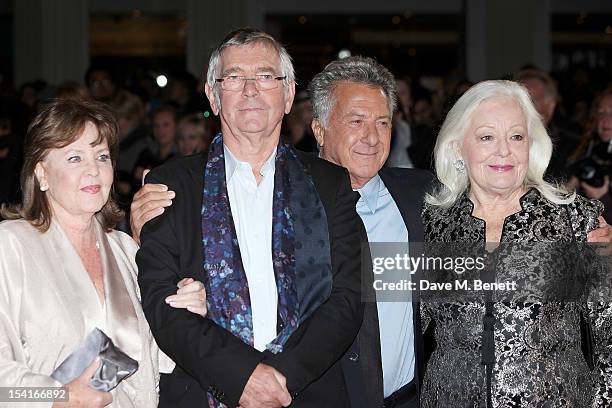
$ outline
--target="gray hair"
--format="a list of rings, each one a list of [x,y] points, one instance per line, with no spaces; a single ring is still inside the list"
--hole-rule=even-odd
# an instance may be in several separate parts
[[[309,86],[309,91],[312,99],[313,111],[313,116],[321,122],[324,127],[327,127],[330,112],[335,102],[333,92],[338,83],[344,81],[358,83],[381,88],[387,99],[390,115],[394,112],[397,104],[396,85],[393,74],[386,68],[371,58],[359,56],[353,56],[347,58],[335,60],[327,65],[321,72],[314,76]]]
[[[456,169],[454,163],[458,159],[457,148],[465,136],[475,110],[481,103],[492,98],[505,97],[512,99],[519,105],[527,121],[529,148],[529,161],[524,183],[525,188],[534,187],[540,191],[545,198],[557,204],[566,204],[573,201],[575,194],[570,194],[562,187],[546,182],[543,178],[551,157],[553,146],[550,138],[524,86],[512,81],[496,80],[490,80],[481,82],[473,86],[463,94],[448,113],[438,136],[434,152],[436,174],[441,185],[437,190],[426,196],[426,202],[435,206],[448,207],[452,206],[461,195],[469,189],[469,180],[467,171],[461,172]]]
[[[221,75],[220,70],[220,64],[221,54],[223,50],[231,46],[244,46],[250,44],[264,44],[271,47],[277,51],[280,59],[282,75],[286,77],[283,82],[286,90],[287,85],[295,81],[295,73],[291,57],[283,46],[270,35],[258,29],[246,27],[235,30],[228,34],[212,53],[209,62],[207,74],[207,83],[213,92],[216,103],[220,108],[220,98],[216,80]]]

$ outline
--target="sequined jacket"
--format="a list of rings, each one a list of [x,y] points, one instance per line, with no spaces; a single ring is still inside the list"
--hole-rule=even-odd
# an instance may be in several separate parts
[[[611,406],[612,309],[607,302],[593,303],[581,293],[572,302],[550,301],[519,302],[511,301],[492,302],[495,321],[493,333],[495,354],[490,387],[492,407],[572,407]],[[421,400],[421,407],[487,407],[487,384],[485,367],[481,365],[484,303],[458,297],[446,303],[421,301],[421,312],[424,331],[431,322],[435,323],[436,348],[427,364]],[[576,267],[561,266],[558,256],[533,257],[534,252],[520,252],[520,245],[556,242],[576,243],[586,242],[586,234],[597,226],[597,218],[603,209],[601,203],[577,197],[572,204],[560,205],[550,202],[537,189],[530,189],[520,200],[522,210],[505,218],[500,245],[519,245],[507,250],[503,261],[497,260],[496,281],[513,279],[533,288],[575,277]],[[485,221],[472,216],[473,204],[465,194],[449,209],[426,205],[423,211],[425,242],[462,242],[485,243]],[[594,338],[595,369],[590,371],[581,347],[580,317],[590,320]],[[575,265],[581,265],[588,272],[596,269],[600,274],[606,265],[592,262],[596,256],[583,256]]]

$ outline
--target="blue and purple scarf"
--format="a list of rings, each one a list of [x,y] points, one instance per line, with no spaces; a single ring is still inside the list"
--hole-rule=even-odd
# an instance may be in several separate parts
[[[303,321],[309,317],[330,295],[332,286],[331,256],[326,214],[311,177],[298,157],[294,148],[281,140],[276,153],[273,201],[272,240],[272,257],[278,296],[278,315],[282,329],[278,335],[266,348],[274,353],[281,353],[287,340]],[[252,347],[254,343],[249,287],[243,265],[227,192],[223,143],[220,133],[211,144],[205,169],[202,212],[203,257],[208,308],[207,317]],[[224,407],[209,394],[209,407]]]

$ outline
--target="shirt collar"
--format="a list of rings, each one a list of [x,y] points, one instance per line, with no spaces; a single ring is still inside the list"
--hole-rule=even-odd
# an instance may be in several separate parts
[[[223,146],[224,150],[225,161],[226,179],[228,183],[235,173],[239,166],[246,166],[250,169],[251,167],[249,163],[240,161],[235,157],[228,147],[224,144]],[[275,169],[275,160],[277,151],[277,147],[274,150],[262,166],[260,173],[263,177],[271,171]]]
[[[381,181],[380,177],[377,173],[375,176],[368,181],[365,185],[355,191],[358,191],[361,197],[360,197],[359,201],[365,203],[365,204],[373,215],[376,212],[380,189],[381,185]]]

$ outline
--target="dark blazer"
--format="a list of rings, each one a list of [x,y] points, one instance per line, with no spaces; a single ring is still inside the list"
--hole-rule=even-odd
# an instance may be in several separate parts
[[[177,159],[153,170],[147,177],[147,182],[164,183],[177,194],[172,206],[166,208],[164,214],[144,225],[141,235],[141,247],[137,256],[143,310],[159,347],[176,362],[177,366],[173,373],[163,378],[160,385],[160,407],[206,407],[206,391],[210,391],[231,408],[237,406],[245,385],[257,364],[264,363],[278,369],[287,379],[287,387],[293,398],[292,407],[348,407],[348,397],[339,360],[353,341],[361,324],[363,312],[360,290],[360,242],[364,239],[362,224],[354,208],[359,195],[352,192],[347,170],[307,154],[298,152],[298,156],[311,175],[326,213],[330,241],[333,284],[331,295],[289,338],[282,353],[276,355],[256,350],[210,320],[184,310],[169,308],[163,299],[176,292],[176,282],[188,276],[204,282],[201,224],[201,211],[206,154]]]
[[[351,408],[378,408],[383,406],[383,380],[377,307],[375,301],[365,304],[363,324],[355,341],[342,360],[342,364],[351,401]],[[424,196],[431,186],[433,176],[429,171],[414,169],[384,168],[378,173],[396,203],[408,230],[410,243],[423,243],[423,227],[421,215]],[[423,338],[421,334],[421,322],[418,303],[413,305],[413,314],[415,357],[415,378],[420,386],[424,373],[425,359]],[[367,290],[365,283],[361,290]],[[411,245],[411,252],[415,249]]]

